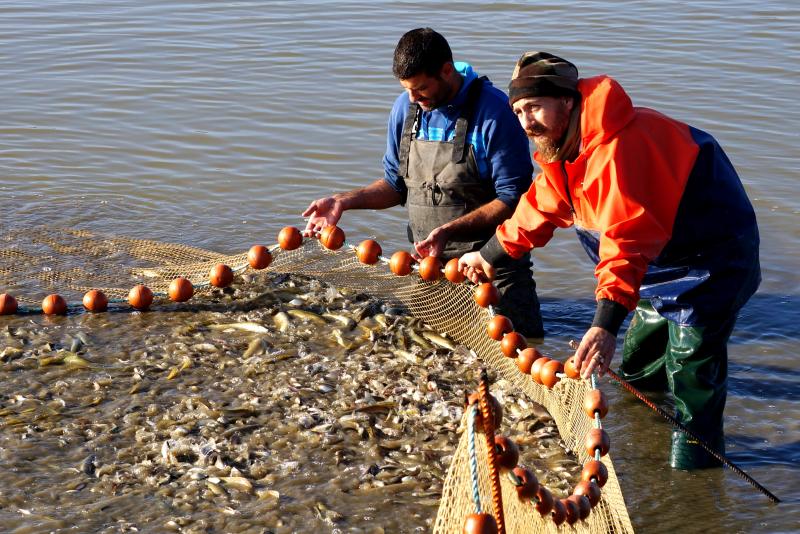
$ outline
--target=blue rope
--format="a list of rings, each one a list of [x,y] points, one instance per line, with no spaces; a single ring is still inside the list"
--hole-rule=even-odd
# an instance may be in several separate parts
[[[469,444],[470,464],[470,468],[472,480],[472,484],[473,500],[478,514],[482,513],[480,500],[478,474],[476,449],[475,446],[475,432],[474,423],[478,413],[477,403],[473,405],[472,412],[468,419]]]

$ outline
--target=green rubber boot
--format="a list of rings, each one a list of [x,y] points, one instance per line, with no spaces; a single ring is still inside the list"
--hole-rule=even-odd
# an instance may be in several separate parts
[[[683,326],[669,322],[669,340],[665,363],[667,377],[675,404],[676,418],[717,453],[724,454],[723,414],[727,393],[727,343],[736,318],[706,327]],[[672,435],[670,464],[674,469],[690,470],[722,466],[721,462],[711,455],[694,439],[676,429]]]
[[[675,403],[675,417],[705,442],[714,451],[724,454],[723,414],[727,391],[727,342],[735,321],[735,315],[705,327],[679,325],[662,317],[647,300],[641,300],[636,308],[625,337],[620,375],[640,389],[647,391],[660,391],[669,390]],[[703,448],[698,442],[676,429],[671,437],[670,464],[675,469],[689,470],[720,466],[721,462]]]
[[[675,469],[684,470],[689,470],[721,467],[722,462],[704,449],[699,442],[680,430],[674,430],[672,434],[670,457],[670,466]],[[713,450],[721,455],[725,454],[724,436],[720,429],[712,441],[705,441]]]

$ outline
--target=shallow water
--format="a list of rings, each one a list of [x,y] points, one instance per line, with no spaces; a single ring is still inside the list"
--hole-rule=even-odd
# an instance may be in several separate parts
[[[271,242],[282,225],[302,223],[299,214],[311,200],[330,191],[351,188],[380,177],[386,117],[399,88],[390,71],[393,44],[406,29],[431,24],[448,38],[456,55],[504,87],[516,57],[528,49],[545,49],[572,59],[584,75],[608,73],[620,80],[637,105],[651,106],[715,134],[736,166],[756,208],[762,236],[763,285],[742,313],[730,345],[730,391],[726,412],[728,456],[786,502],[775,508],[730,471],[675,473],[666,468],[668,427],[636,401],[608,385],[614,400],[611,419],[615,463],[635,527],[644,533],[671,530],[766,532],[792,531],[800,521],[800,506],[793,490],[800,462],[799,379],[795,369],[800,309],[798,202],[795,183],[800,168],[794,157],[800,115],[793,96],[800,77],[799,9],[791,2],[658,3],[592,2],[555,4],[448,2],[112,2],[9,2],[0,4],[0,137],[0,189],[4,198],[0,224],[5,229],[45,223],[189,244],[228,253],[239,252],[255,242]],[[567,340],[579,337],[592,316],[592,269],[570,232],[563,232],[534,257],[548,335],[546,350],[565,357]],[[347,214],[341,223],[353,240],[374,235],[388,251],[405,247],[402,209]],[[34,528],[40,520],[7,507],[2,513]],[[111,327],[124,331],[137,319],[111,314]],[[71,332],[83,319],[69,317],[58,328]],[[156,321],[181,323],[180,314],[161,313]],[[101,354],[104,360],[118,349],[111,337]],[[48,376],[33,369],[26,378],[38,382]],[[19,486],[34,480],[17,468]]]

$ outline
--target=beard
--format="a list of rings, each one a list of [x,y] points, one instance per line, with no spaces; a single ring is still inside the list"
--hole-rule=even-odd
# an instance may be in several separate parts
[[[566,105],[560,105],[552,125],[549,128],[542,125],[537,125],[531,130],[526,130],[528,137],[533,141],[542,160],[549,163],[554,161],[558,158],[560,150],[564,143],[569,125],[570,117],[570,113]]]
[[[555,161],[557,159],[558,153],[563,143],[563,137],[556,139],[554,139],[548,136],[539,136],[532,139],[536,146],[536,148],[542,160],[548,163]]]

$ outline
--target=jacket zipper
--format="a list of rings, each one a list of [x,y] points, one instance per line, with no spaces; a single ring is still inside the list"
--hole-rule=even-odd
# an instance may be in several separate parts
[[[564,161],[562,159],[561,163],[561,167],[564,179],[565,189],[570,207],[571,212],[573,216],[573,221],[576,217],[576,212],[573,201],[570,189],[568,175]]]

